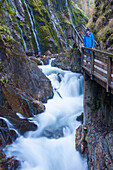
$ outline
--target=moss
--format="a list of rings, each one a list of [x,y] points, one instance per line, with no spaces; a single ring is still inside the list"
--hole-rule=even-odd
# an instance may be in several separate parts
[[[29,58],[36,63],[38,65],[42,65],[42,62],[41,64],[40,60],[37,59],[32,57],[33,58]]]
[[[1,61],[0,63],[0,70],[1,72],[3,68],[2,63]]]
[[[103,47],[105,50],[109,47],[113,48],[112,47],[112,41],[109,40],[112,39],[111,36],[113,33],[113,15],[111,3],[107,1],[100,1],[98,5],[98,9],[97,6],[95,7],[92,18],[89,23],[88,26],[89,27],[90,27],[92,31],[95,35],[95,37],[98,42],[102,42],[103,43]]]
[[[80,24],[84,24],[85,25],[88,21],[88,17],[82,12],[84,11],[82,11],[76,7],[74,3],[71,1],[69,1],[69,6],[70,10],[73,20],[75,26],[79,26]]]
[[[3,34],[7,34],[11,35],[11,33],[8,27],[4,25],[0,25],[0,33]]]
[[[9,81],[7,77],[3,76],[0,78],[0,83],[1,85],[6,87],[6,85],[7,85]]]

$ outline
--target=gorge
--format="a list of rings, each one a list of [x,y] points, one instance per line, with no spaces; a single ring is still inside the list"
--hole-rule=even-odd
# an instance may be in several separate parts
[[[112,20],[112,13],[113,5],[112,0],[103,2],[99,0],[95,0],[95,6],[92,17],[87,25],[88,19],[91,15],[92,7],[94,4],[93,0],[83,1],[85,0],[9,0],[0,0],[0,131],[0,169],[10,169],[63,170],[89,170],[112,169],[112,142],[113,138],[112,127],[112,96],[97,84],[90,80],[87,75],[82,75],[81,62],[81,53],[76,43],[75,32],[83,38],[84,33],[79,29],[82,24],[89,26],[93,32],[96,39],[97,48],[107,50],[112,52],[112,37],[113,33]],[[84,121],[85,125],[78,121],[79,118],[82,119],[81,113],[83,113]],[[78,151],[82,153],[81,155]],[[84,82],[85,86],[83,87]]]

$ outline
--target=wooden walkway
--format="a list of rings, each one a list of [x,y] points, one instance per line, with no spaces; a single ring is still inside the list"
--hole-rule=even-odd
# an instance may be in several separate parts
[[[85,72],[90,76],[91,80],[94,80],[103,87],[106,88],[107,93],[108,92],[111,92],[113,95],[113,54],[102,51],[95,49],[88,48],[82,47],[82,67],[84,72]]]
[[[106,88],[106,91],[112,93],[113,95],[113,54],[102,51],[95,49],[82,47],[84,34],[85,32],[85,27],[84,25],[80,25],[80,26],[75,28],[73,35],[73,36],[78,47],[82,55],[82,67],[84,72],[90,76],[91,80],[93,80],[95,81],[103,87]]]

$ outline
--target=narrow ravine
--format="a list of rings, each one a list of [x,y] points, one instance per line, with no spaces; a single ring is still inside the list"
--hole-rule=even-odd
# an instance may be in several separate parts
[[[21,162],[21,170],[88,170],[86,158],[81,157],[79,153],[75,148],[75,132],[76,128],[81,124],[76,121],[76,117],[83,111],[83,78],[81,74],[70,72],[72,71],[64,71],[60,69],[52,67],[50,65],[44,66],[40,66],[43,71],[47,76],[51,80],[54,92],[54,97],[45,104],[46,108],[45,112],[34,117],[29,119],[34,122],[38,125],[38,129],[33,132],[29,132],[23,136],[21,136],[12,144],[6,147],[5,150],[7,156],[16,156]]]

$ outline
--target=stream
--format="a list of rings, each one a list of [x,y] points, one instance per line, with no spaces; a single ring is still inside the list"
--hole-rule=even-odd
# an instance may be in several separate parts
[[[75,148],[75,136],[76,128],[81,124],[76,119],[78,115],[80,115],[83,110],[83,78],[81,74],[63,70],[59,69],[60,68],[51,67],[51,61],[50,64],[45,66],[45,65],[39,66],[42,70],[47,76],[51,81],[53,88],[54,93],[54,97],[48,101],[45,105],[46,109],[42,114],[37,115],[32,118],[29,118],[29,121],[31,121],[38,125],[38,129],[36,131],[32,131],[28,132],[23,136],[18,137],[13,144],[7,146],[4,150],[8,157],[12,156],[16,156],[21,162],[21,166],[20,170],[88,170],[87,159],[82,157],[79,153]]]

